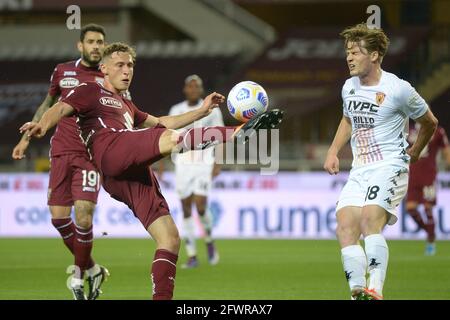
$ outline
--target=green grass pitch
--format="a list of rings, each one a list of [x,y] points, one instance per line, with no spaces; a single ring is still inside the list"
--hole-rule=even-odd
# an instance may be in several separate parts
[[[200,265],[198,269],[186,270],[178,268],[177,272],[174,299],[204,300],[250,299],[297,300],[349,299],[348,287],[342,269],[337,241],[315,240],[217,240],[221,261],[216,267],[208,265],[206,257],[206,249],[202,241],[198,241]],[[64,271],[72,262],[72,258],[60,239],[0,239],[0,299],[72,299],[71,294],[65,285],[68,275]],[[437,256],[424,257],[424,241],[389,241],[390,257],[387,279],[384,290],[385,299],[450,299],[450,241],[437,241]],[[110,269],[111,277],[102,287],[104,294],[99,299],[151,299],[151,284],[149,274],[149,266],[152,260],[155,244],[149,239],[97,239],[95,243],[93,254],[95,260]],[[185,255],[182,248],[178,266],[185,262]]]

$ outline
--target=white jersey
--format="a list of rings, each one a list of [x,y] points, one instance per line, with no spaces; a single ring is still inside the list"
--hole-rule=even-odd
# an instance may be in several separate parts
[[[214,148],[208,148],[204,150],[199,150],[186,152],[181,154],[177,154],[175,162],[176,165],[194,165],[205,166],[214,164]],[[219,108],[215,108],[209,115],[201,119],[196,121],[192,124],[176,131],[182,132],[191,128],[218,126],[224,126],[222,114]],[[168,114],[172,116],[181,114],[200,108],[204,100],[200,99],[197,105],[193,106],[189,106],[187,101],[181,102],[171,107],[171,108]]]
[[[362,86],[358,77],[353,77],[347,80],[342,88],[343,114],[351,120],[352,127],[351,144],[353,156],[352,168],[378,163],[384,160],[401,160],[406,166],[410,159],[406,152],[408,145],[406,138],[408,133],[408,118],[416,119],[424,115],[428,111],[428,106],[424,100],[409,83],[388,72],[382,71],[379,83],[374,86]]]

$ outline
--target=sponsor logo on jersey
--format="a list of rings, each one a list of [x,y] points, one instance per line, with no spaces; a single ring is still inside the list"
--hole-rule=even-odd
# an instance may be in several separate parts
[[[64,76],[75,76],[77,75],[76,71],[64,71],[63,77]]]
[[[108,107],[119,108],[119,109],[122,108],[122,103],[118,100],[114,98],[110,97],[101,97],[99,100],[99,102],[103,105]]]
[[[349,93],[350,95],[354,95],[355,93],[355,89],[351,89]]]
[[[377,92],[376,95],[376,101],[378,105],[381,105],[382,104],[384,100],[386,95],[385,94],[381,92]]]
[[[67,77],[69,78],[64,78],[60,80],[59,85],[62,88],[72,88],[78,86],[79,82],[79,80],[75,78],[73,78]]]
[[[379,105],[373,104],[373,103],[357,101],[350,100],[348,106],[348,110],[359,111],[357,110],[364,111],[368,111],[376,113],[378,112]]]

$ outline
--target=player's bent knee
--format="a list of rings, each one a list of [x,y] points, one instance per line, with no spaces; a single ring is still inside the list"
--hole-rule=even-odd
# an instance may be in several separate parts
[[[336,234],[337,238],[341,244],[342,247],[355,244],[357,243],[361,233],[358,227],[356,226],[348,227],[350,226],[338,226],[336,230]]]
[[[167,235],[161,239],[157,239],[157,245],[159,248],[163,248],[170,251],[174,253],[178,253],[180,248],[181,240],[179,236],[178,231],[172,233]]]
[[[178,143],[179,135],[176,131],[171,129],[168,129],[162,133],[159,140],[159,150],[161,155],[166,156],[170,154],[177,147]]]
[[[75,213],[76,221],[77,225],[81,227],[86,229],[92,227],[93,213],[95,209],[95,203],[88,201],[80,200],[75,202]]]

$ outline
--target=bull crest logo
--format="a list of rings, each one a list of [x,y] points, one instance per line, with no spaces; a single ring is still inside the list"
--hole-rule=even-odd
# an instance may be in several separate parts
[[[377,105],[381,105],[383,103],[385,96],[385,94],[381,92],[377,92],[376,95],[376,99]]]

